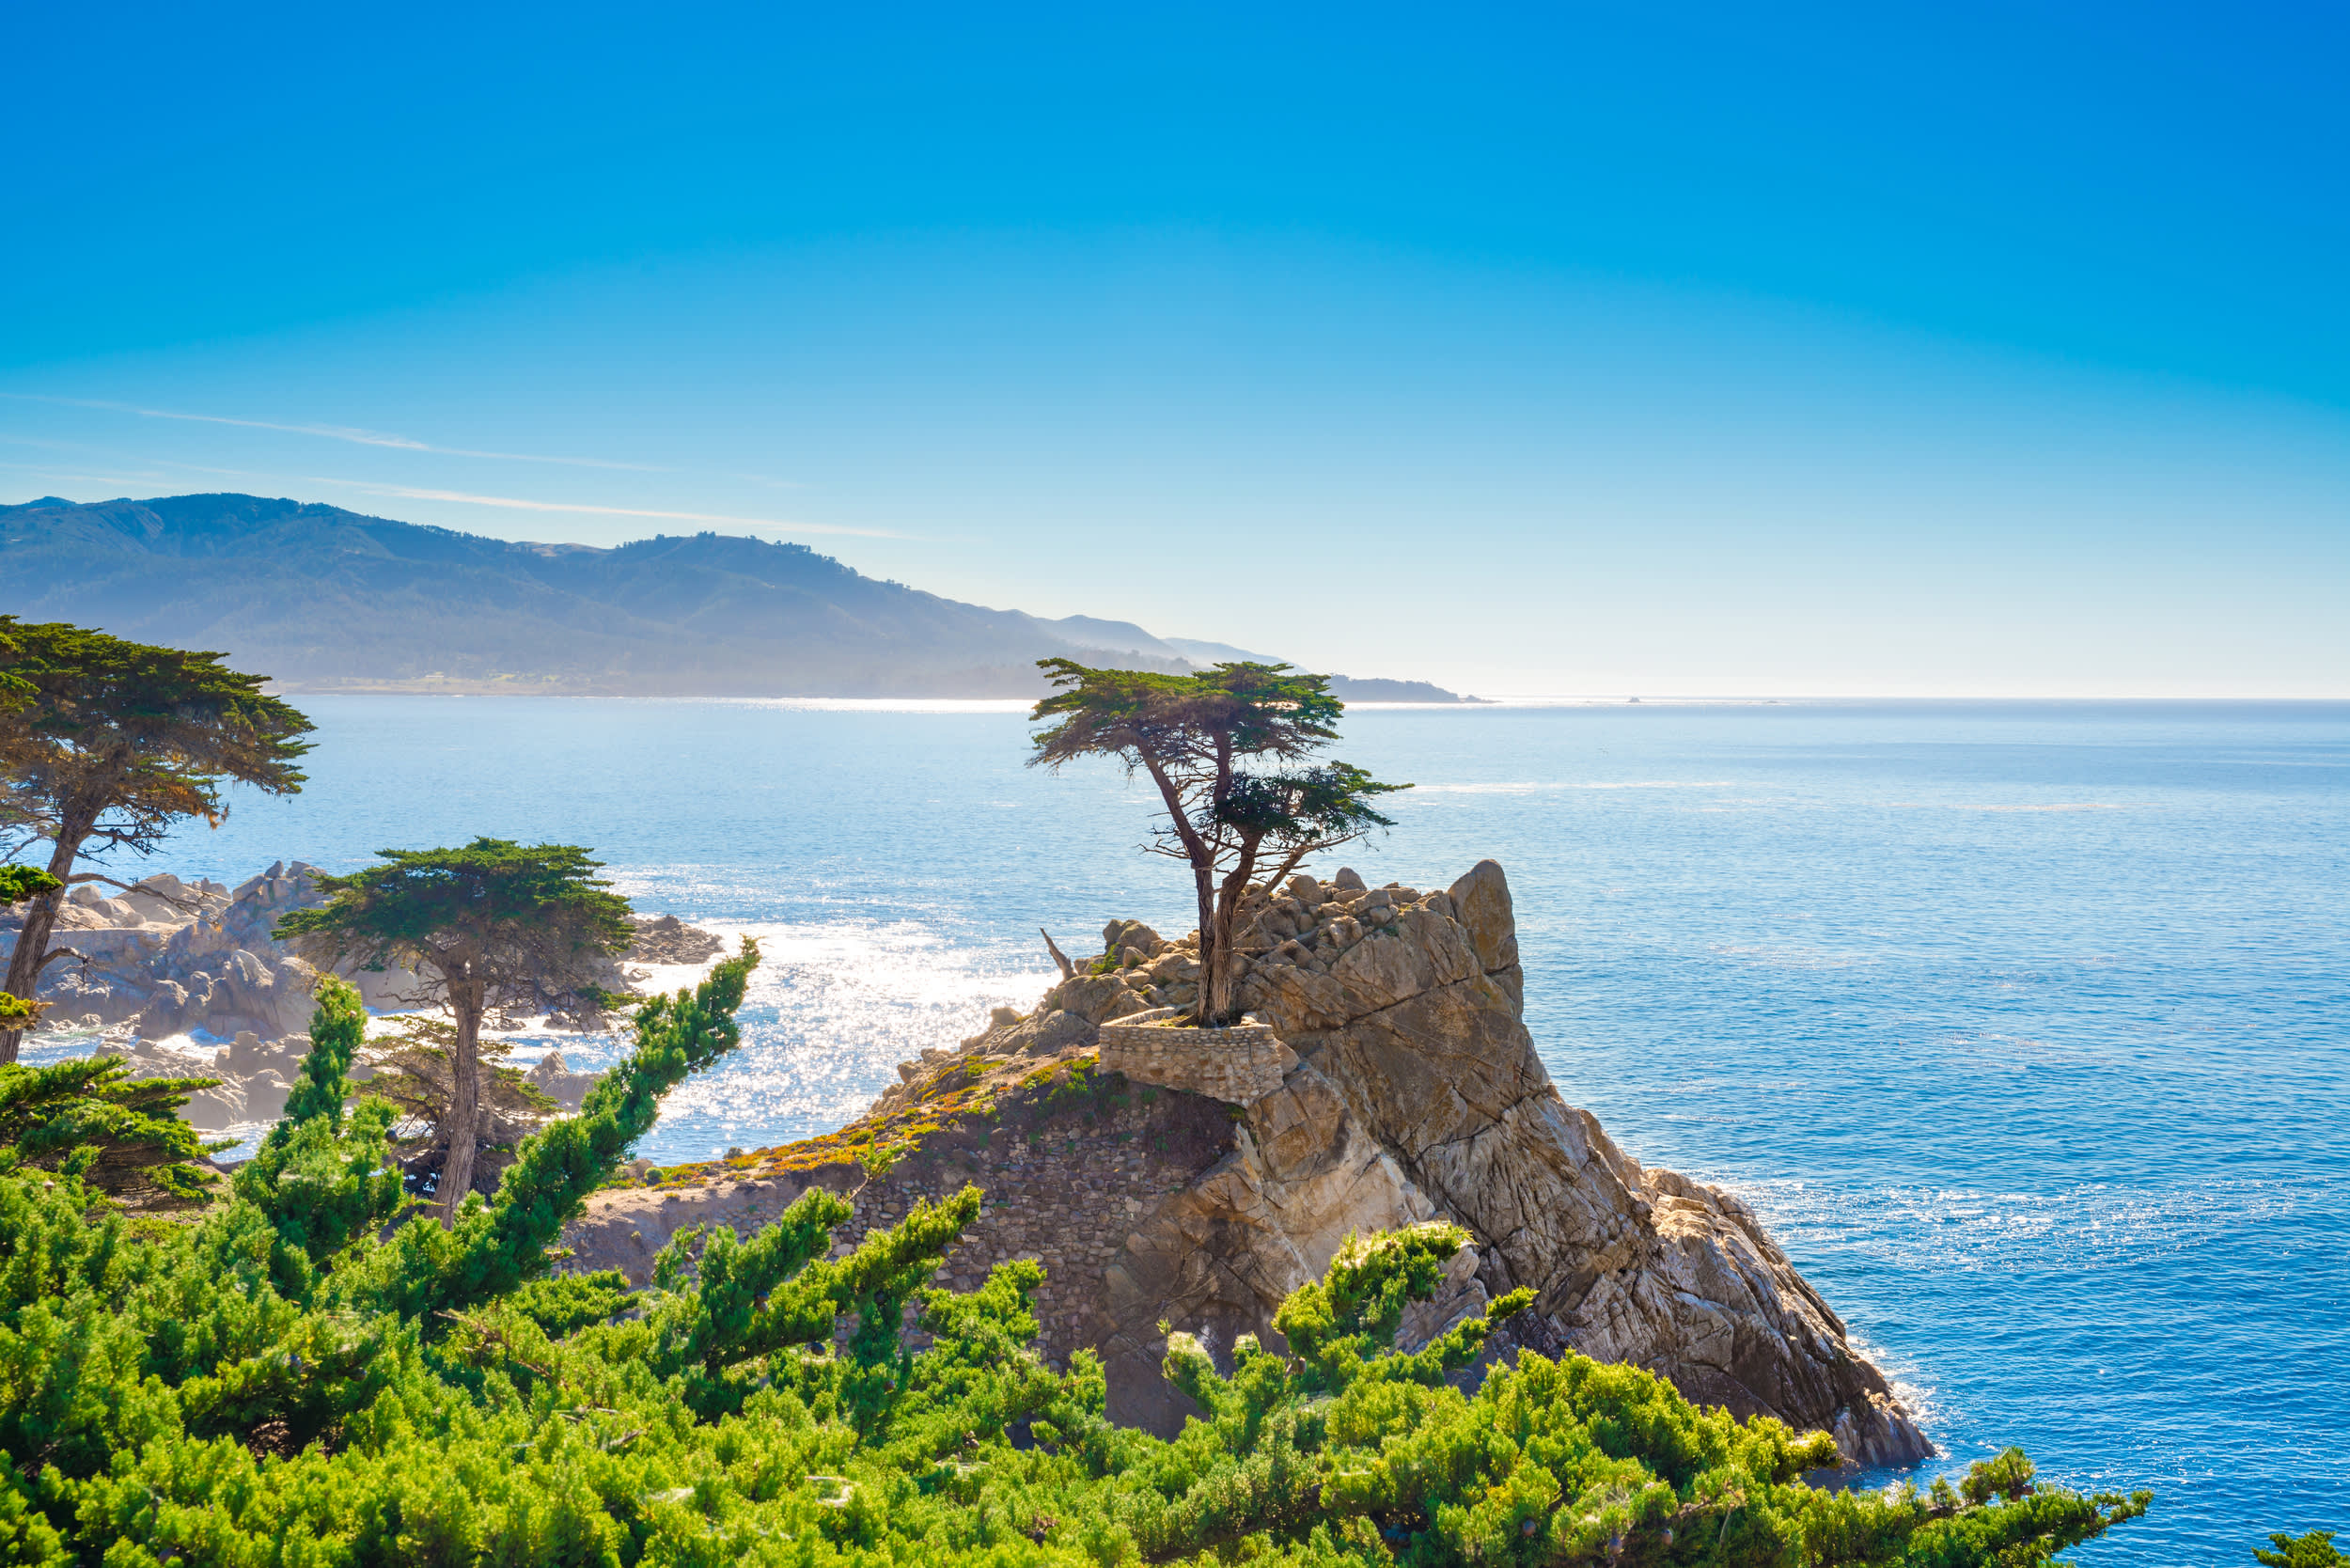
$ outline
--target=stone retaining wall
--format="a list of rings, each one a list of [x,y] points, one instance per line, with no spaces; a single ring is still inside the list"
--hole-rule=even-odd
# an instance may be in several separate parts
[[[1132,1081],[1182,1090],[1245,1106],[1278,1090],[1286,1074],[1296,1066],[1299,1058],[1276,1035],[1272,1027],[1250,1016],[1237,1026],[1219,1027],[1177,1027],[1171,1023],[1181,1011],[1168,1007],[1104,1023],[1099,1029],[1100,1069],[1120,1074]]]

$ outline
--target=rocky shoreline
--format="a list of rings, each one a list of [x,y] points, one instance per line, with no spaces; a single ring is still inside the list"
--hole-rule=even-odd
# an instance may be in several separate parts
[[[271,933],[285,913],[322,903],[316,866],[281,860],[235,887],[162,871],[109,897],[91,883],[75,887],[62,906],[52,941],[75,954],[46,970],[37,996],[50,1005],[44,1030],[94,1030],[99,1052],[123,1058],[135,1077],[210,1075],[221,1081],[193,1095],[182,1116],[197,1129],[212,1133],[276,1120],[306,1054],[318,971]],[[636,942],[603,980],[607,989],[625,993],[648,976],[642,965],[698,965],[718,956],[722,939],[667,916],[638,915]],[[434,994],[412,971],[348,972],[372,1011],[401,1011],[432,1002]],[[598,1074],[570,1072],[559,1053],[550,1052],[525,1077],[564,1109],[576,1110]],[[15,946],[17,921],[0,917],[0,957]],[[363,1058],[352,1075],[363,1082],[372,1074]]]
[[[1210,1060],[1188,1088],[1179,1062],[1148,1084],[1102,1068],[1101,1026],[1189,1001],[1198,979],[1197,943],[1112,921],[1100,960],[1052,989],[1026,1016],[1004,1008],[956,1051],[928,1050],[861,1120],[838,1134],[686,1171],[634,1170],[635,1188],[600,1193],[565,1234],[572,1269],[618,1267],[640,1283],[671,1236],[697,1224],[755,1230],[812,1184],[851,1195],[857,1211],[841,1246],[971,1182],[988,1193],[982,1215],[945,1267],[959,1286],[1010,1258],[1038,1258],[1049,1272],[1037,1304],[1045,1352],[1058,1359],[1087,1346],[1105,1358],[1115,1417],[1167,1432],[1189,1408],[1158,1373],[1167,1325],[1228,1348],[1241,1333],[1278,1345],[1270,1314],[1289,1292],[1321,1273],[1347,1233],[1447,1217],[1472,1233],[1442,1294],[1406,1323],[1406,1342],[1429,1338],[1508,1290],[1531,1286],[1538,1299],[1495,1343],[1637,1364],[1668,1377],[1691,1400],[1832,1433],[1849,1466],[1908,1466],[1935,1451],[1883,1375],[1852,1348],[1845,1326],[1734,1195],[1631,1158],[1554,1089],[1525,1027],[1512,903],[1501,867],[1489,860],[1440,891],[1300,877],[1245,910],[1241,1003],[1294,1055],[1276,1088],[1247,1087]]]

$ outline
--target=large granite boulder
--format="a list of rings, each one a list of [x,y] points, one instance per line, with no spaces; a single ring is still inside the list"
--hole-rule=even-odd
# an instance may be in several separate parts
[[[1235,1132],[1234,1151],[1161,1202],[1136,1227],[1104,1277],[1107,1312],[1116,1328],[1102,1343],[1117,1419],[1166,1433],[1179,1428],[1191,1404],[1161,1376],[1162,1321],[1185,1328],[1209,1344],[1228,1348],[1244,1332],[1278,1343],[1269,1315],[1292,1291],[1321,1277],[1349,1233],[1391,1230],[1436,1216],[1437,1209],[1346,1109],[1326,1077],[1306,1067],[1293,1073],[1280,1090],[1257,1102]]]

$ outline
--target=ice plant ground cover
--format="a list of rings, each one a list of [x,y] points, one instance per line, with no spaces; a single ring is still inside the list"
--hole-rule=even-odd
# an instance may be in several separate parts
[[[927,1285],[980,1200],[970,1187],[832,1257],[848,1201],[818,1188],[748,1241],[722,1229],[665,1249],[651,1291],[631,1294],[619,1276],[556,1276],[549,1255],[562,1226],[651,1123],[663,1092],[737,1044],[734,1013],[759,953],[751,945],[697,989],[640,1008],[630,1055],[572,1118],[527,1140],[492,1200],[469,1200],[454,1226],[385,1223],[415,1205],[387,1164],[388,1106],[344,1101],[360,1011],[346,989],[328,981],[290,1115],[201,1216],[183,1223],[118,1210],[84,1152],[8,1153],[0,1206],[0,1563],[304,1564],[1106,1563],[1186,1560],[1279,1563],[2036,1563],[2144,1510],[2147,1495],[2087,1497],[2036,1485],[2020,1452],[1974,1467],[1962,1484],[1856,1495],[1813,1488],[1801,1476],[1835,1459],[1829,1438],[1695,1408],[1638,1369],[1524,1355],[1467,1394],[1448,1380],[1482,1348],[1489,1320],[1470,1319],[1412,1355],[1394,1345],[1403,1306],[1433,1292],[1464,1233],[1441,1223],[1355,1241],[1277,1315],[1285,1352],[1241,1340],[1224,1372],[1194,1339],[1169,1333],[1165,1371],[1203,1412],[1171,1441],[1105,1421],[1101,1367],[1085,1352],[1055,1369],[1030,1349],[1035,1263],[1007,1263],[968,1294]],[[904,1341],[909,1317],[934,1338],[918,1355]]]

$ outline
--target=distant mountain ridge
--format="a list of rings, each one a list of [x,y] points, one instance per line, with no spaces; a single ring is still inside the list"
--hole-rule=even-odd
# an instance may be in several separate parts
[[[1177,670],[1237,654],[1224,645],[1157,637],[1132,623],[1076,615],[1057,620],[965,604],[865,575],[801,545],[719,535],[661,536],[611,548],[509,541],[360,514],[329,506],[237,494],[79,503],[54,496],[0,509],[0,613],[92,625],[137,640],[220,650],[291,689],[697,696],[1031,697],[1042,688],[1035,659],[1068,655],[1094,665]],[[1350,700],[1460,700],[1425,682],[1333,681]]]

